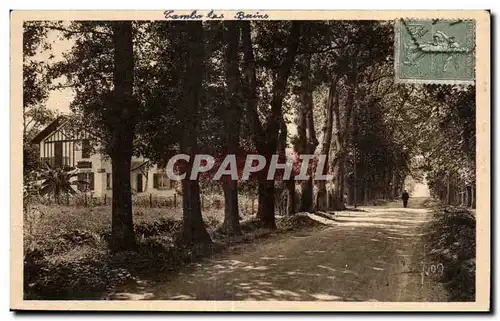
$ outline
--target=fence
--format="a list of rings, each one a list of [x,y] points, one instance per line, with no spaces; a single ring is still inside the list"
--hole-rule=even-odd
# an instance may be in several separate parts
[[[62,196],[57,203],[53,198],[42,197],[32,201],[48,205],[73,206],[79,207],[112,206],[112,197],[107,196],[101,197],[96,197],[92,194],[82,193],[74,196]],[[134,207],[149,208],[182,208],[182,195],[174,194],[172,196],[156,195],[149,193],[143,193],[142,195],[132,195],[132,204]],[[223,210],[225,205],[223,196],[219,194],[200,194],[201,210]],[[240,212],[244,212],[245,215],[254,215],[257,210],[258,203],[256,197],[245,195],[239,195],[239,202]]]

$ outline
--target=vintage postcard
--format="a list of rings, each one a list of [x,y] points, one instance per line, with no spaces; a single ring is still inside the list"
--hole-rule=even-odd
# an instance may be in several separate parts
[[[167,10],[161,11],[11,11],[11,310],[258,311],[488,311],[490,307],[490,19],[489,11],[346,11]]]

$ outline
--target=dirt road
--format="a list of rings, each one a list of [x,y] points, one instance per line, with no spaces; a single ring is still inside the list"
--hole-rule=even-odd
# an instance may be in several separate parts
[[[423,264],[430,264],[424,258],[424,245],[421,239],[421,226],[431,217],[428,209],[414,208],[419,202],[410,200],[409,209],[402,209],[398,203],[387,206],[364,208],[356,212],[338,212],[333,220],[327,220],[328,227],[319,231],[300,232],[278,236],[252,245],[237,253],[226,253],[193,265],[169,280],[146,286],[139,290],[129,291],[135,293],[115,293],[110,299],[143,299],[166,300],[179,299],[202,300],[256,300],[347,301],[446,301],[446,292],[431,276],[422,275]]]

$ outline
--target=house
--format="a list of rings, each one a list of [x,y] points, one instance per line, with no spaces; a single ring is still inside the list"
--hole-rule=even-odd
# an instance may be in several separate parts
[[[75,130],[66,116],[60,116],[51,123],[32,139],[30,143],[39,145],[41,162],[49,164],[53,167],[63,168],[68,167],[78,167],[78,180],[88,181],[88,185],[83,184],[76,187],[78,190],[90,192],[96,197],[112,196],[112,164],[109,156],[93,151],[97,149],[92,146],[99,146],[99,140],[89,132],[85,130]],[[175,191],[175,182],[168,179],[164,167],[153,164],[147,159],[140,157],[132,157],[131,176],[132,191],[139,194],[144,193],[158,195],[171,196]]]

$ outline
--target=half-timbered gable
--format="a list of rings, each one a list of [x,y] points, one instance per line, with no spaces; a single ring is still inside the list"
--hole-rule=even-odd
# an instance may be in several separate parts
[[[40,158],[43,163],[47,163],[54,167],[64,168],[65,167],[86,167],[85,160],[91,159],[92,151],[92,140],[96,139],[90,135],[88,131],[69,128],[70,124],[64,116],[58,118],[32,140],[32,143],[40,145]]]

